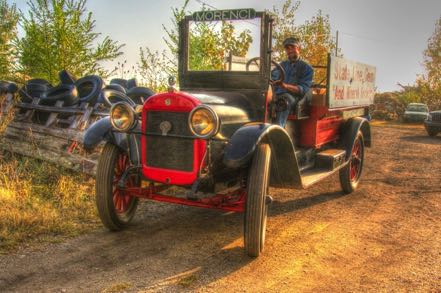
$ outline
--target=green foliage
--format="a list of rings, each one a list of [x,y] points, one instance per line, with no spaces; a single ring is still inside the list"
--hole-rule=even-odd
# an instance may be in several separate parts
[[[184,19],[185,15],[188,13],[187,8],[189,1],[190,0],[186,0],[181,8],[172,8],[173,17],[171,18],[172,24],[172,28],[167,28],[164,24],[163,26],[164,32],[165,30],[167,36],[163,39],[168,47],[171,58],[166,57],[168,60],[170,65],[166,66],[165,71],[166,69],[167,73],[173,76],[177,76],[178,64],[179,42],[179,26],[180,22]]]
[[[249,30],[244,30],[238,35],[235,34],[235,28],[233,24],[226,22],[222,22],[220,31],[216,30],[215,23],[199,22],[201,23],[195,23],[190,32],[189,40],[189,68],[192,70],[222,70],[225,63],[225,57],[230,54],[244,58],[252,42],[252,38]]]
[[[82,76],[93,73],[106,77],[110,74],[99,64],[101,61],[112,60],[123,53],[119,50],[124,46],[106,36],[101,42],[97,42],[101,34],[94,32],[95,22],[92,18],[92,13],[86,11],[86,0],[33,0],[28,2],[29,8],[28,17],[21,15],[20,23],[25,33],[24,37],[16,41],[17,57],[20,62],[19,71],[26,76],[44,78],[53,83],[57,82],[57,73],[65,68],[77,76]]]
[[[402,103],[406,105],[413,102],[419,103],[418,102],[427,104],[431,110],[441,109],[441,16],[435,26],[435,30],[428,42],[427,47],[423,54],[424,60],[425,74],[418,77],[413,85],[405,86],[398,84],[401,86],[402,90],[396,93],[397,97]]]
[[[426,103],[433,108],[441,108],[441,16],[436,23],[434,32],[428,42],[427,48],[424,52],[424,65],[426,70],[426,74],[421,78],[418,79],[416,83],[419,88],[422,95],[422,100]]]
[[[16,38],[17,32],[17,25],[19,17],[15,4],[9,6],[5,0],[0,0],[0,80],[6,80],[13,79],[13,69],[11,65],[13,63],[13,59],[12,40]]]
[[[140,61],[137,63],[138,71],[141,77],[140,84],[149,88],[156,92],[164,92],[167,88],[167,73],[163,68],[167,68],[168,64],[165,50],[161,53],[157,51],[153,52],[147,47],[145,48],[140,48]]]
[[[434,33],[428,41],[428,46],[424,53],[424,63],[427,74],[427,79],[429,86],[435,89],[441,88],[441,16],[437,21]]]

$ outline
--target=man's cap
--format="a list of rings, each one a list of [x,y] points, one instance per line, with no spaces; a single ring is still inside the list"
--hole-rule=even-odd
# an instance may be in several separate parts
[[[286,47],[288,45],[292,45],[301,47],[300,46],[301,44],[299,39],[294,37],[290,37],[286,38],[283,42],[283,46]]]

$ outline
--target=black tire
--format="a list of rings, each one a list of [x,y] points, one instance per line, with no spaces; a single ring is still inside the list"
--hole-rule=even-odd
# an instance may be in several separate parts
[[[21,102],[26,103],[31,103],[34,97],[35,98],[43,98],[47,91],[52,88],[51,84],[45,80],[41,79],[30,79],[23,87],[22,86],[18,92],[21,99]]]
[[[0,94],[3,94],[7,92],[8,83],[4,81],[1,81],[0,79]]]
[[[438,132],[432,129],[428,128],[427,127],[427,132],[430,137],[434,137],[435,136],[439,133]]]
[[[361,131],[359,131],[356,136],[349,160],[346,166],[341,169],[339,173],[340,184],[344,193],[349,194],[356,190],[359,184],[361,178],[364,160],[364,140],[363,135]]]
[[[16,84],[12,82],[6,81],[0,81],[0,93],[9,93],[13,94],[17,92],[18,90],[18,88]]]
[[[73,85],[61,84],[48,90],[45,94],[41,99],[40,104],[43,105],[53,106],[58,101],[64,101],[63,106],[71,106],[77,104],[79,101],[77,88]]]
[[[265,238],[267,216],[268,212],[267,195],[268,194],[271,152],[270,146],[267,144],[260,144],[256,149],[250,169],[247,184],[247,196],[244,223],[244,241],[246,254],[251,257],[258,257],[263,250]]]
[[[127,96],[128,96],[137,104],[142,104],[151,96],[155,94],[151,89],[144,87],[136,87],[129,89],[127,92]]]
[[[61,70],[63,71],[60,71],[58,75],[59,75],[59,79],[61,84],[70,85],[74,85],[77,80],[77,79],[73,74],[66,70]]]
[[[127,90],[122,86],[118,84],[109,84],[105,86],[104,89],[109,89],[113,90],[126,94]]]
[[[123,151],[111,143],[107,143],[104,147],[98,162],[96,176],[96,203],[99,216],[104,226],[111,231],[119,231],[129,225],[135,214],[138,203],[138,198],[134,197],[130,197],[125,212],[119,211],[115,204],[114,196],[122,196],[117,193],[115,179],[118,179],[118,175],[121,170],[118,170],[119,163],[118,161],[123,155],[127,156]],[[136,184],[139,185],[139,180],[136,180]]]
[[[102,79],[98,76],[94,75],[90,75],[79,79],[75,83],[78,93],[80,103],[85,102],[89,103],[91,105],[95,104],[103,88],[104,83]]]
[[[137,87],[138,87],[137,79],[136,78],[132,78],[132,79],[127,80],[127,89],[131,89]]]
[[[47,92],[42,96],[39,104],[45,106],[54,106],[57,101],[63,101],[63,107],[67,107],[72,106],[78,104],[79,99],[77,90],[74,85],[61,84],[57,86],[47,90]],[[44,111],[39,111],[37,110],[32,120],[37,123],[45,124],[49,117],[51,113]],[[66,119],[74,114],[58,114],[57,118]]]
[[[26,84],[37,84],[44,85],[48,87],[52,87],[52,86],[49,81],[48,81],[44,79],[37,78],[35,79],[31,79],[26,82]]]
[[[105,89],[101,91],[100,100],[100,101],[104,101],[104,104],[109,107],[118,102],[126,102],[133,106],[137,105],[125,94],[118,91],[107,89]]]
[[[127,90],[128,86],[128,81],[125,79],[119,78],[115,78],[110,81],[110,84],[117,84],[122,86],[123,87]]]
[[[11,82],[7,87],[7,92],[13,94],[15,94],[18,90],[18,86],[14,83]]]

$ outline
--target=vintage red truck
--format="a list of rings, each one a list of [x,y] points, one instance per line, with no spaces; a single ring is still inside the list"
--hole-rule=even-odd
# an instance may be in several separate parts
[[[129,224],[134,215],[139,198],[203,208],[209,208],[244,213],[244,248],[249,256],[256,257],[263,251],[268,210],[273,199],[277,199],[277,189],[270,196],[269,187],[306,188],[337,172],[343,192],[352,193],[359,184],[365,159],[365,147],[370,147],[372,142],[369,120],[369,106],[373,101],[375,86],[375,67],[329,55],[327,64],[315,67],[326,72],[326,83],[313,85],[312,99],[299,102],[289,117],[286,128],[273,124],[271,72],[280,69],[280,65],[272,60],[272,27],[274,22],[270,14],[249,9],[198,12],[186,17],[180,24],[179,91],[171,86],[169,91],[151,96],[141,106],[128,99],[113,104],[109,117],[101,119],[89,128],[84,137],[84,146],[90,149],[104,140],[105,145],[98,163],[96,178],[96,201],[101,221],[109,230],[121,230]],[[204,70],[193,69],[189,61],[194,53],[190,36],[192,27],[201,23],[220,23],[225,21],[244,26],[249,25],[256,31],[255,44],[245,58],[224,57],[226,61],[222,69]],[[166,190],[178,187],[183,193],[171,196]]]

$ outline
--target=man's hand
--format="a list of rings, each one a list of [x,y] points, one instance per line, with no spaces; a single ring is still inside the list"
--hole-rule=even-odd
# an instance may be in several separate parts
[[[279,81],[271,81],[271,84],[274,86],[278,86],[276,87],[284,88],[285,90],[286,86],[286,82],[285,84],[283,81],[277,80]]]

